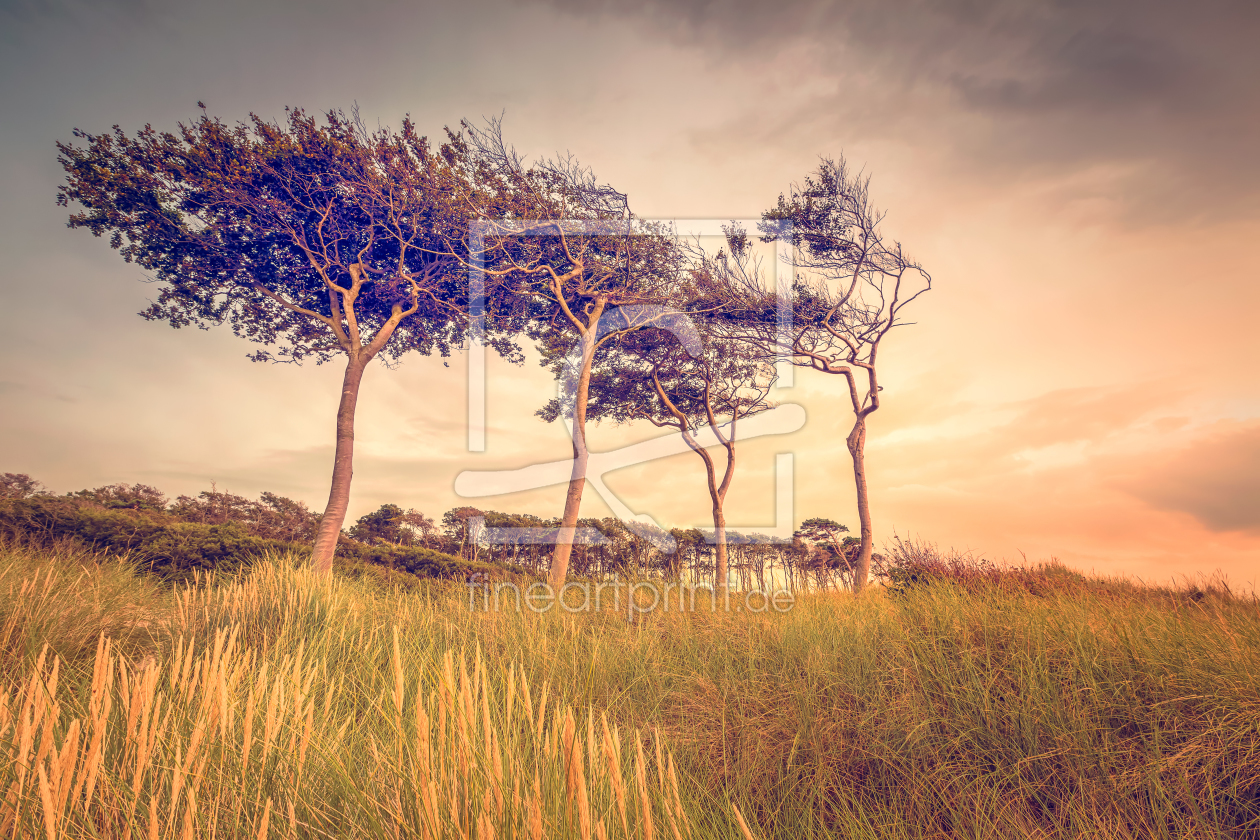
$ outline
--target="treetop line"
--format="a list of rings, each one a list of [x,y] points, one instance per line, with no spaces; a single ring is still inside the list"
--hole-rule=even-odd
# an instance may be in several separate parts
[[[327,572],[348,510],[357,399],[366,370],[378,355],[389,361],[411,351],[448,356],[452,347],[483,344],[518,364],[524,358],[518,341],[530,340],[562,385],[561,395],[538,410],[540,417],[567,422],[574,448],[565,505],[551,550],[549,580],[558,589],[568,575],[590,461],[587,420],[646,421],[675,430],[704,463],[711,500],[715,539],[715,586],[727,587],[729,558],[724,503],[734,477],[739,423],[774,408],[769,390],[796,365],[844,377],[855,422],[848,437],[861,526],[850,584],[859,592],[871,574],[872,536],[864,452],[867,418],[879,408],[878,348],[907,305],[932,286],[929,275],[878,229],[883,216],[869,201],[869,178],[828,157],[761,216],[756,234],[786,254],[793,268],[786,280],[765,270],[743,225],[724,226],[724,247],[715,254],[679,238],[669,226],[635,216],[626,197],[569,156],[527,162],[505,141],[497,119],[480,128],[463,121],[435,147],[405,118],[400,129],[368,129],[358,114],[329,111],[321,119],[290,108],[283,124],[256,117],[230,126],[203,108],[201,117],[170,132],[74,132],[75,142],[57,144],[66,177],[57,202],[78,208],[68,223],[108,237],[114,250],[157,276],[160,297],[141,316],[177,327],[229,324],[235,334],[262,346],[249,357],[257,361],[345,360],[329,498],[313,541],[312,564]],[[678,341],[678,317],[695,329]]]

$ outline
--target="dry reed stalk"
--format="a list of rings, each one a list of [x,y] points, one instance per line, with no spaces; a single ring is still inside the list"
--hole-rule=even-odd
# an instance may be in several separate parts
[[[491,821],[490,810],[491,794],[487,791],[482,800],[482,806],[477,821],[477,834],[478,840],[495,840],[495,832]]]
[[[158,804],[158,796],[152,795],[149,801],[149,818],[147,836],[148,840],[158,840],[159,836],[158,815],[157,816]]]
[[[321,667],[324,678],[322,682],[325,687],[325,693],[324,706],[321,715],[321,721],[326,723],[329,719],[330,708],[334,693],[339,695],[344,677],[344,672],[339,676],[336,688],[332,688],[330,681],[327,676],[325,660],[321,660]]]
[[[497,731],[492,732],[492,742],[491,746],[493,779],[493,792],[496,804],[496,814],[498,819],[502,820],[505,804],[504,789],[504,774],[501,749]]]
[[[567,710],[561,726],[562,759],[564,763],[565,772],[566,806],[572,806],[576,793],[576,770],[574,758],[575,724],[571,710]]]
[[[39,680],[42,675],[47,646],[45,645],[37,660],[35,671],[27,682],[27,686],[20,709],[18,723],[14,730],[14,736],[18,748],[14,760],[17,770],[18,778],[11,786],[5,801],[5,819],[0,825],[0,830],[6,831],[11,827],[15,827],[20,819],[22,807],[25,800],[22,795],[30,766],[29,757],[33,741],[34,730],[37,722],[35,714],[36,693],[41,688]]]
[[[635,733],[635,742],[637,753],[637,760],[635,766],[636,779],[642,819],[644,840],[654,840],[654,831],[649,798],[649,794],[645,770],[645,760],[642,748],[641,738],[636,728]]]
[[[468,681],[461,680],[460,700],[460,734],[471,745],[472,732],[476,731],[477,713],[470,685]]]
[[[193,661],[195,636],[191,636],[188,640],[186,648],[184,652],[182,666],[178,678],[175,683],[177,690],[183,691],[192,684],[190,682],[190,677]],[[174,666],[180,664],[180,657],[177,655],[171,664]],[[183,643],[184,639],[181,635],[179,642]]]
[[[522,667],[520,674],[520,680],[523,700],[525,704],[525,711],[527,720],[532,724],[534,717],[534,711],[531,692]]]
[[[204,737],[207,726],[207,721],[203,718],[199,718],[194,722],[193,731],[189,741],[188,753],[184,760],[182,772],[186,772],[196,758],[197,752]]]
[[[133,706],[139,706],[138,730],[136,734],[132,783],[132,795],[127,811],[124,835],[124,840],[130,839],[135,811],[144,776],[148,768],[155,743],[161,733],[160,718],[160,710],[164,694],[153,694],[156,686],[156,669],[145,669],[143,676],[136,679],[133,691]]]
[[[394,684],[393,699],[395,708],[397,729],[401,734],[401,721],[405,692],[405,680],[401,660],[398,630],[396,624],[392,629],[392,663],[394,678]]]
[[[574,746],[573,765],[577,768],[576,777],[576,794],[580,833],[582,840],[591,840],[591,815],[587,787],[583,772],[584,759],[582,753],[581,740],[575,738],[573,742]]]
[[[592,707],[588,705],[586,721],[586,754],[589,755],[592,777],[597,779],[601,774],[603,765],[595,761],[599,751],[595,740],[593,711]]]
[[[687,817],[680,798],[679,789],[674,763],[672,757],[672,752],[667,757],[668,765],[668,774],[670,782],[670,787],[673,799],[675,809],[681,820],[688,837],[692,836],[692,828]]]
[[[171,795],[170,808],[172,813],[175,811],[182,791],[184,780],[188,767],[182,760],[182,753],[181,746],[177,743],[175,747],[175,761],[172,770]]]
[[[541,810],[541,799],[539,779],[536,772],[533,785],[533,796],[529,803],[529,834],[530,840],[542,840],[544,834]]]
[[[458,683],[459,696],[462,703],[465,696],[471,697],[471,681],[467,669],[467,663],[462,650],[459,657],[459,685]]]
[[[474,673],[473,696],[476,697],[481,695],[485,687],[483,659],[479,641],[475,644],[474,655]]]
[[[60,660],[55,654],[52,661],[50,676],[46,684],[36,693],[33,720],[33,727],[42,724],[41,738],[35,754],[35,764],[40,764],[52,748],[54,727],[60,713],[60,705],[56,698]],[[37,671],[37,675],[42,675],[41,671]],[[43,646],[47,650],[47,643]]]
[[[71,789],[75,770],[78,764],[79,755],[80,720],[76,718],[70,724],[60,752],[54,751],[55,762],[50,769],[56,771],[55,782],[52,787],[56,814],[60,817],[65,811],[65,805]]]
[[[732,802],[732,807],[742,834],[745,840],[756,840],[755,836],[751,831],[738,807]]]
[[[508,671],[505,679],[506,693],[504,705],[505,709],[504,724],[510,727],[513,717],[515,694],[515,662],[509,664]]]
[[[297,750],[299,727],[298,725],[302,720],[301,708],[296,708],[292,716],[292,722],[289,728],[290,735],[287,746],[283,754],[284,756],[291,757],[296,754]]]
[[[183,830],[181,836],[181,840],[194,840],[195,816],[197,809],[196,787],[193,786],[189,788],[186,798],[187,803],[184,811],[182,823]]]
[[[225,668],[230,660],[230,647],[229,653],[224,655],[224,660],[216,670],[215,684],[217,705],[215,719],[220,740],[224,738],[226,732],[231,729],[234,708],[229,698],[228,675]]]
[[[484,749],[488,757],[492,751],[492,722],[489,705],[489,688],[488,684],[481,684],[479,695],[481,703],[481,710],[483,727]],[[480,662],[478,668],[480,672]]]
[[[52,797],[42,761],[37,766],[38,786],[43,807],[44,821],[48,840],[57,840],[57,817],[53,809]]]
[[[119,687],[119,696],[123,704],[122,709],[127,721],[124,731],[124,736],[129,742],[139,710],[137,704],[131,702],[133,695],[133,688],[128,677],[128,668],[120,656],[116,661]]]
[[[653,727],[654,739],[653,738],[656,760],[656,768],[658,780],[658,793],[665,794],[665,788],[664,765],[662,754],[661,736],[658,728]]]
[[[418,763],[418,772],[414,772],[417,808],[420,812],[424,840],[431,840],[433,829],[437,827],[436,793],[433,779],[430,734],[431,723],[422,701],[422,694],[418,685],[414,709],[416,740],[415,758]]]
[[[603,750],[617,805],[624,836],[628,838],[629,834],[625,783],[622,773],[619,752],[613,743],[613,738],[609,730],[606,714],[601,714],[601,721],[603,740]]]
[[[253,728],[255,713],[255,684],[251,682],[248,693],[243,724],[244,729],[242,751],[242,770],[246,772],[248,768],[253,739]],[[262,667],[265,678],[266,663],[264,662]]]
[[[8,732],[9,726],[13,724],[14,718],[11,708],[12,700],[9,689],[5,689],[0,695],[0,738],[4,737]]]
[[[462,687],[459,707],[456,714],[457,728],[453,735],[458,735],[458,769],[460,780],[464,781],[468,778],[471,755],[471,744],[469,734],[470,725],[476,725],[470,719],[472,714],[471,699],[467,693],[468,687],[466,683]]]
[[[102,634],[98,642],[96,658],[94,662],[92,686],[89,704],[89,716],[92,722],[92,733],[80,780],[71,797],[71,802],[79,802],[80,791],[84,794],[82,802],[85,809],[92,800],[100,767],[104,757],[103,744],[113,703],[112,685],[114,672],[111,641]]]
[[[449,806],[449,815],[451,823],[456,829],[460,828],[459,790],[458,783],[459,781],[453,771],[450,776],[450,789],[448,798]]]
[[[307,709],[303,731],[298,756],[298,763],[296,771],[298,779],[302,778],[308,749],[313,730],[314,712],[314,697],[307,702]]]
[[[272,805],[272,799],[268,796],[265,806],[263,815],[256,836],[256,840],[266,840],[268,834]]]
[[[266,716],[264,723],[264,736],[263,747],[260,761],[264,768],[270,751],[274,737],[278,729],[278,710],[283,692],[282,674],[277,674],[269,697]]]
[[[536,739],[542,742],[544,719],[545,721],[545,710],[548,698],[549,683],[544,682],[540,696],[536,726]]]
[[[584,771],[585,758],[581,739],[577,734],[575,721],[571,710],[566,710],[562,734],[564,759],[566,764],[566,790],[568,803],[575,805],[582,840],[591,840],[591,818],[588,794]]]
[[[447,724],[447,693],[445,685],[441,684],[437,690],[438,710],[439,715],[438,738],[439,749],[446,750]]]

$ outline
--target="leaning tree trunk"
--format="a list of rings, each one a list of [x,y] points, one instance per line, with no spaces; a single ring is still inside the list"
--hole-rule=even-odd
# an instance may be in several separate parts
[[[347,513],[353,469],[354,425],[358,394],[365,369],[371,357],[364,352],[349,357],[344,377],[336,425],[336,445],[329,501],[321,518],[312,554],[312,566],[316,572],[327,573],[331,571],[338,539]]]
[[[865,415],[860,415],[846,441],[852,458],[860,526],[860,545],[853,572],[853,592],[860,593],[865,587],[871,571],[873,539],[864,458],[864,448],[866,433]]]
[[[574,541],[589,459],[589,454],[585,434],[589,386],[595,346],[594,327],[582,334],[582,361],[575,395],[572,425],[573,466],[567,492],[562,522],[558,533],[549,574],[549,584],[557,594],[565,583]],[[598,323],[598,313],[592,322]]]
[[[568,486],[561,526],[558,533],[549,574],[549,582],[554,591],[559,591],[566,579],[576,531],[589,457],[584,438],[584,429],[580,431],[575,417],[573,447],[574,459],[570,482]]]

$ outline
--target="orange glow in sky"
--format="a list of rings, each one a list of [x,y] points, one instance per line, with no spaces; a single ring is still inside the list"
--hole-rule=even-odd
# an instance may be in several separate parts
[[[135,317],[156,291],[101,240],[65,228],[54,140],[70,140],[71,129],[170,128],[195,116],[198,99],[227,120],[357,105],[368,123],[398,125],[408,112],[425,132],[505,111],[504,134],[530,157],[569,151],[629,196],[639,215],[661,218],[754,218],[825,155],[841,154],[871,174],[874,201],[888,212],[882,228],[930,271],[935,285],[883,347],[884,407],[871,418],[868,457],[877,543],[906,534],[1009,561],[1059,559],[1079,568],[1160,581],[1219,570],[1244,587],[1260,578],[1260,330],[1260,171],[1253,159],[1260,142],[1260,9],[1236,4],[991,5],[902,9],[895,3],[801,4],[766,12],[761,4],[646,4],[620,13],[583,0],[447,5],[116,2],[4,9],[2,195],[0,472],[27,472],[60,492],[120,481],[154,484],[172,495],[217,487],[251,497],[267,489],[323,507],[330,470],[339,369],[253,365],[244,358],[253,348],[224,331],[179,331]],[[532,414],[555,390],[545,369],[490,360],[488,451],[466,451],[464,358],[369,369],[360,403],[352,519],[388,501],[435,515],[458,504],[453,478],[464,469],[503,469],[567,456],[568,437]],[[801,432],[747,443],[727,508],[731,525],[752,531],[773,521],[773,455],[795,453],[796,520],[825,515],[857,528],[845,438],[851,421],[838,378],[802,373],[778,398],[804,404],[809,418]],[[688,453],[609,475],[609,485],[634,507],[668,525],[705,525],[709,506],[699,459]],[[496,509],[559,516],[563,486],[475,502]],[[610,449],[657,433],[648,428],[594,428],[591,447]],[[583,515],[607,515],[595,495],[587,494]]]

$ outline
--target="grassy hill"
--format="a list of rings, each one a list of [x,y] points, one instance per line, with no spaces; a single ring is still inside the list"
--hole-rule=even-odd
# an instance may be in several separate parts
[[[470,610],[468,588],[442,579],[397,588],[369,578],[315,577],[290,556],[274,555],[233,576],[198,573],[172,590],[121,561],[72,549],[25,548],[10,542],[0,553],[0,837],[366,837],[885,838],[1026,837],[1239,838],[1260,836],[1260,609],[1219,587],[1161,591],[1044,568],[1034,580],[924,578],[856,600],[842,593],[803,595],[787,613],[685,612],[546,614]]]

